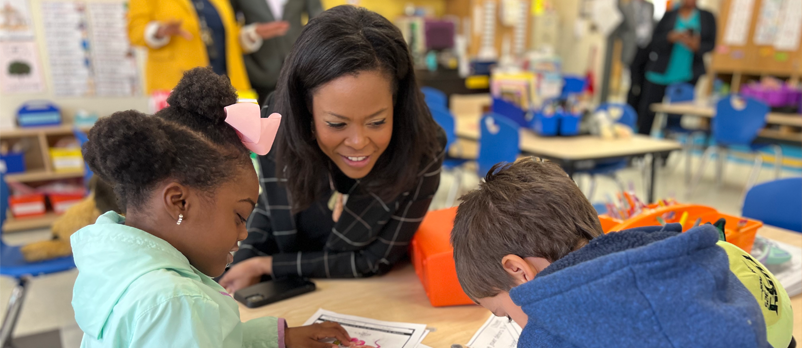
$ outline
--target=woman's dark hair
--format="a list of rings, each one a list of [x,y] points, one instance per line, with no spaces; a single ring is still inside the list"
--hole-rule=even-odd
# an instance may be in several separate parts
[[[197,68],[186,72],[167,100],[169,106],[152,117],[133,110],[118,112],[98,121],[88,134],[89,140],[83,147],[83,155],[91,170],[113,186],[121,209],[141,205],[155,185],[163,180],[172,179],[188,186],[209,191],[236,173],[230,169],[234,166],[250,165],[249,152],[242,144],[236,131],[226,123],[224,107],[237,102],[237,95],[227,77],[220,76],[206,68]]]
[[[413,64],[407,45],[399,29],[381,15],[362,8],[346,5],[333,8],[312,19],[304,29],[286,60],[280,75],[275,99],[277,112],[284,115],[276,143],[277,177],[292,179],[287,181],[295,212],[305,209],[330,187],[328,179],[321,175],[336,165],[320,149],[313,134],[312,98],[317,89],[329,82],[344,75],[354,75],[364,71],[379,71],[392,79],[394,105],[393,134],[387,149],[378,159],[373,169],[361,182],[365,189],[387,201],[412,188],[425,158],[433,158],[442,150],[437,140],[437,125],[432,118],[416,82]]]

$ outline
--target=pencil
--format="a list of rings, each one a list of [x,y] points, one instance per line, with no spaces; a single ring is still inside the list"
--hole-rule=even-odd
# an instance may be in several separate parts
[[[684,226],[685,223],[688,217],[688,213],[686,210],[681,216],[680,221],[679,223]]]
[[[697,218],[693,226],[694,228],[699,226],[701,222],[701,218]]]
[[[656,218],[658,222],[661,226],[665,226],[666,224],[666,222],[660,217],[656,217]]]

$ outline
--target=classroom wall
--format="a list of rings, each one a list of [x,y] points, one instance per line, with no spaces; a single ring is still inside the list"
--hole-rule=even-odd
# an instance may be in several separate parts
[[[0,128],[13,127],[16,111],[22,103],[35,99],[46,99],[54,102],[62,108],[65,118],[70,120],[77,110],[82,109],[104,116],[120,110],[134,109],[146,112],[148,111],[148,99],[143,90],[142,95],[133,97],[55,97],[52,92],[53,82],[50,75],[49,60],[45,39],[41,7],[43,0],[29,0],[31,14],[35,28],[35,38],[39,49],[40,63],[46,85],[46,91],[42,93],[12,94],[0,93]],[[431,7],[438,16],[442,15],[445,11],[445,0],[364,0],[360,1],[348,0],[321,0],[325,8],[330,8],[334,6],[351,3],[356,3],[379,13],[391,20],[403,14],[405,6],[409,3]],[[144,58],[146,54],[143,50],[139,50],[138,55],[140,71],[144,71]],[[84,0],[88,3],[99,2],[121,3],[126,0]],[[68,1],[66,0],[47,0],[51,1]]]
[[[73,114],[79,109],[84,109],[90,112],[96,112],[100,115],[107,115],[116,111],[132,109],[147,111],[148,107],[148,99],[142,95],[135,97],[54,97],[52,91],[53,82],[50,75],[49,59],[45,39],[45,32],[41,8],[42,0],[29,0],[31,15],[34,25],[35,40],[39,49],[40,66],[46,85],[45,93],[9,94],[0,93],[0,127],[5,128],[13,126],[16,112],[20,105],[26,101],[34,99],[46,99],[54,102],[62,108],[65,117],[71,119]],[[85,0],[86,3],[122,3],[124,0]],[[142,58],[145,54],[138,54],[140,71],[144,71]],[[47,0],[51,1],[65,1],[63,0]]]

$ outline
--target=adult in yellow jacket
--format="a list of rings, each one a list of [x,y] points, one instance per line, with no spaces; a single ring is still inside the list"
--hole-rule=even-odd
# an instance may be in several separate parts
[[[275,23],[256,23],[240,28],[236,21],[230,2],[226,0],[131,0],[129,4],[128,23],[128,33],[131,44],[148,48],[146,68],[146,89],[148,94],[160,90],[170,91],[176,85],[186,71],[196,67],[210,66],[216,73],[228,76],[233,86],[239,91],[249,91],[251,87],[245,69],[242,55],[258,50],[261,46],[262,40],[285,34],[286,28]]]

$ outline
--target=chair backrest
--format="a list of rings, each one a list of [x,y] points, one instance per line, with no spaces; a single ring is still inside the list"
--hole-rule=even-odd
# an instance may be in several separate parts
[[[7,216],[6,216],[9,206],[9,189],[6,183],[5,178],[5,174],[3,170],[0,170],[0,236],[2,233],[2,226],[3,226]],[[0,238],[0,246],[2,243],[2,238]]]
[[[89,141],[87,134],[77,128],[73,128],[73,133],[78,141],[82,149],[84,145]],[[88,189],[90,180],[93,175],[93,173],[87,163],[85,162],[84,184]],[[89,190],[87,190],[87,195],[89,194]]]
[[[477,159],[478,168],[480,177],[484,177],[493,165],[502,162],[514,162],[520,152],[519,146],[520,142],[519,126],[515,123],[502,116],[491,113],[484,116],[480,122],[481,134],[478,158]]]
[[[560,98],[563,99],[567,99],[570,95],[575,94],[580,94],[585,90],[587,81],[583,78],[578,76],[573,76],[567,75],[563,77],[563,85]]]
[[[769,111],[769,105],[752,98],[731,95],[718,101],[716,105],[716,113],[712,120],[711,125],[712,136],[717,144],[728,145],[748,145],[752,143],[757,136],[760,130],[764,128],[766,124],[766,116]],[[739,104],[737,109],[735,104]]]
[[[513,103],[505,100],[501,98],[493,97],[492,99],[491,112],[507,118],[522,127],[526,127],[528,122],[526,120],[525,115],[526,111],[522,109]]]
[[[441,106],[447,109],[448,102],[447,97],[445,93],[437,89],[426,86],[420,88],[424,96],[425,101],[430,107],[435,106]]]
[[[794,178],[786,178],[763,183],[752,187],[747,193],[743,204],[742,215],[749,218],[760,220],[767,224],[798,232],[802,232],[802,216],[799,215],[802,210],[802,177],[796,177]]]
[[[677,83],[669,85],[666,89],[665,96],[668,102],[672,103],[693,101],[695,98],[695,87],[688,83]]]
[[[597,107],[596,111],[605,111],[609,114],[617,112],[615,111],[620,111],[620,118],[617,119],[616,122],[627,126],[634,129],[636,127],[637,119],[637,113],[630,105],[621,103],[604,103]]]
[[[447,109],[436,107],[430,107],[430,111],[434,119],[440,126],[444,131],[446,135],[447,141],[446,149],[448,150],[451,146],[456,140],[455,120],[452,114]]]

